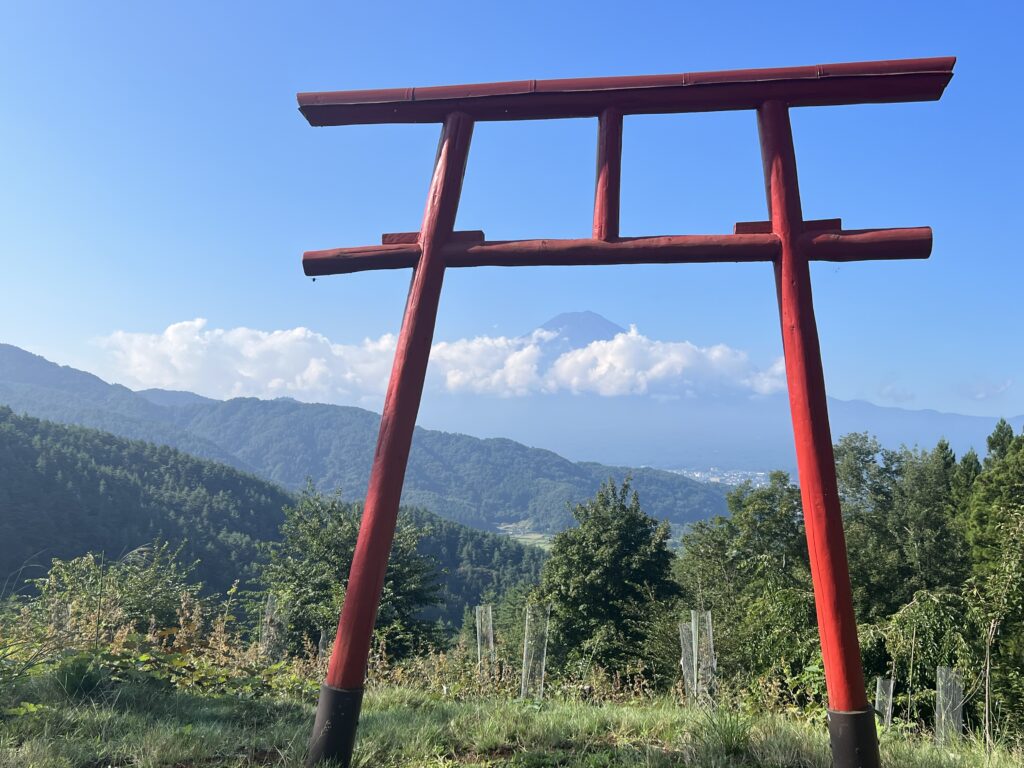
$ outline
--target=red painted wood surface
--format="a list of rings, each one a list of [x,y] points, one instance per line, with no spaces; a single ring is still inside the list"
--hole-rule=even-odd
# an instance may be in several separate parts
[[[734,234],[771,234],[773,230],[771,221],[753,221],[751,222],[738,222],[734,224]],[[841,219],[836,218],[832,219],[808,220],[803,223],[803,228],[804,232],[814,230],[837,231],[842,229],[842,224]]]
[[[654,237],[622,238],[610,241],[591,239],[557,239],[475,242],[469,239],[446,243],[441,250],[447,268],[487,266],[561,266],[772,261],[780,255],[780,239],[772,233],[724,235],[685,235]],[[861,230],[831,232],[809,231],[801,236],[802,248],[810,260],[835,261],[907,259],[928,259],[932,245],[932,231],[927,227],[899,229]],[[414,243],[310,251],[303,255],[303,270],[309,276],[355,273],[370,270],[413,268],[420,257],[420,247]]]
[[[607,109],[600,114],[599,122],[593,229],[593,238],[599,240],[608,240],[618,238],[619,232],[623,114],[619,110]]]
[[[767,100],[785,101],[790,107],[937,100],[952,76],[955,58],[945,57],[667,75],[521,81],[452,86],[303,93],[298,94],[299,109],[312,126],[416,122],[442,122],[451,111],[462,111],[476,120],[506,120],[596,117],[609,107],[630,114],[756,109]]]
[[[765,103],[757,114],[769,208],[773,230],[781,242],[781,257],[775,264],[786,371],[814,593],[830,709],[847,712],[864,711],[868,708],[851,592],[820,351],[812,300],[809,265],[805,249],[809,241],[801,238],[803,227],[796,163],[787,105],[775,101]]]
[[[418,245],[420,232],[401,232],[399,233],[386,233],[381,236],[381,245],[409,244],[414,244]],[[447,242],[481,242],[485,240],[484,232],[479,230],[467,230],[463,231],[453,231],[449,236]]]
[[[364,511],[335,643],[329,664],[326,683],[336,689],[362,689],[373,629],[394,533],[403,482],[430,351],[445,267],[441,250],[453,230],[473,127],[472,119],[456,112],[445,120],[419,238],[420,257],[412,280],[384,406],[377,446],[373,461]]]
[[[871,260],[924,259],[930,257],[932,245],[932,231],[930,227],[878,229],[848,230],[837,232],[805,232],[801,237],[801,249],[811,261],[845,262]]]

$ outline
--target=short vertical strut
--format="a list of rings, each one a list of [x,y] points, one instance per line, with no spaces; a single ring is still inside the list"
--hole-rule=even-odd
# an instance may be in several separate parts
[[[593,238],[600,240],[612,240],[619,237],[621,175],[621,161],[623,118],[622,112],[611,107],[602,111],[599,117],[599,124],[593,229]]]
[[[781,255],[775,267],[790,404],[815,601],[829,703],[829,725],[835,768],[879,768],[879,757],[873,710],[868,706],[854,612],[828,416],[823,372],[812,300],[809,263],[800,246],[803,224],[791,127],[787,105],[777,101],[767,101],[758,110],[758,123],[772,231],[781,240]]]
[[[371,471],[366,501],[333,651],[321,694],[308,756],[308,765],[334,759],[347,768],[350,764],[360,710],[368,653],[394,534],[403,482],[426,372],[444,274],[442,250],[454,227],[473,126],[472,120],[462,113],[451,113],[444,121],[419,239],[421,254],[413,275],[384,406],[377,446]]]

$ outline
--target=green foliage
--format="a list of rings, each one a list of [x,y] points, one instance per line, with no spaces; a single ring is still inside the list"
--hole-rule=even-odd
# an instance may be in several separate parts
[[[587,463],[574,463],[552,452],[528,447],[507,439],[480,439],[460,434],[416,429],[404,481],[402,504],[429,509],[441,517],[483,530],[496,531],[505,523],[549,534],[573,524],[567,505],[585,500],[610,475],[620,478],[633,471],[635,487],[642,493],[651,514],[681,525],[723,509],[722,492],[716,487],[659,469],[632,470]],[[380,416],[358,408],[305,404],[287,400],[238,399],[225,402],[207,402],[173,410],[190,434],[215,442],[264,476],[288,488],[302,488],[311,475],[320,490],[343,489],[346,500],[356,500],[367,486]]]
[[[492,620],[497,656],[506,663],[519,667],[522,659],[526,609],[530,603],[539,601],[537,583],[524,582],[505,591],[494,606]],[[473,642],[475,645],[475,620],[474,627]]]
[[[988,715],[988,706],[994,692],[1014,705],[1024,703],[1024,601],[1024,505],[1013,509],[1001,511],[997,532],[1001,546],[997,562],[987,562],[984,575],[969,582],[970,612],[973,623],[983,631],[983,665],[981,685],[983,689],[986,706],[984,722],[986,740],[991,741],[991,724]],[[1024,708],[1015,706],[1008,714],[1006,726],[1019,732],[1024,731]]]
[[[789,682],[817,661],[818,643],[814,625],[814,609],[799,491],[785,473],[775,472],[766,487],[740,486],[728,496],[730,515],[692,526],[682,538],[675,574],[683,590],[683,603],[693,608],[712,611],[720,672],[727,677],[742,677],[748,680],[771,675],[779,685]],[[787,699],[799,696],[790,684]]]
[[[290,497],[273,485],[221,465],[188,456],[170,448],[122,439],[92,430],[59,425],[16,415],[9,409],[0,406],[0,548],[0,575],[22,571],[22,578],[36,574],[39,563],[95,552],[115,560],[157,536],[179,547],[186,561],[197,561],[195,576],[213,590],[224,591],[236,580],[253,577],[252,563],[258,559],[257,541],[274,537],[281,520],[281,509]]]
[[[548,689],[557,696],[645,696],[677,675],[678,614],[691,607],[713,612],[720,673],[730,684],[795,712],[820,711],[824,692],[798,488],[777,473],[766,488],[740,487],[723,507],[720,491],[645,469],[634,476],[648,513],[678,525],[718,510],[729,513],[689,525],[675,564],[666,546],[668,531],[640,510],[637,500],[612,482],[572,512],[565,502],[586,500],[602,478],[625,470],[574,463],[505,440],[486,441],[419,430],[404,498],[477,526],[556,531],[577,519],[578,527],[557,535],[541,592],[533,589],[545,555],[417,509],[404,511],[378,628],[384,655],[373,659],[375,675],[465,699],[485,691],[514,691],[525,603],[547,598],[555,602]],[[45,673],[71,696],[90,701],[136,682],[234,696],[268,696],[316,689],[315,640],[336,621],[358,522],[358,505],[308,492],[298,500],[248,475],[167,449],[17,416],[0,408],[0,567],[11,573],[23,565],[59,558],[29,595],[0,607],[0,690],[16,689]],[[1002,421],[991,435],[984,459],[969,451],[957,460],[944,440],[933,448],[886,450],[866,434],[846,436],[835,451],[857,615],[868,676],[896,674],[898,717],[906,728],[927,717],[934,666],[957,665],[966,676],[968,721],[997,740],[1000,728],[1021,728],[1024,709],[1024,439]],[[156,403],[74,372],[77,378],[67,403],[41,382],[0,392],[30,402],[36,385],[62,417],[80,418],[89,408],[121,429],[190,447],[297,487],[308,473],[352,493],[365,486],[378,418],[361,410],[248,400],[219,403],[186,396]],[[276,573],[278,605],[289,609],[293,656],[274,658],[263,648],[256,613],[242,621],[199,595],[189,576],[220,592],[237,579],[250,580],[283,520],[287,530],[266,573]],[[395,662],[413,650],[432,646],[439,625],[457,627],[468,605],[493,602],[499,662],[479,672],[469,645]],[[156,538],[169,541],[136,562],[122,554]],[[2,709],[28,721],[44,712],[18,702]],[[26,382],[40,378],[34,369],[19,373]],[[174,552],[197,569],[174,565]]]
[[[89,555],[69,561],[54,561],[51,572],[32,595],[7,599],[0,614],[0,678],[14,690],[44,679],[66,698],[96,700],[118,692],[125,685],[148,685],[246,697],[314,692],[322,670],[318,659],[305,656],[268,658],[235,614],[234,587],[221,602],[199,597],[197,585],[186,583],[187,570],[178,565],[166,544],[156,544],[151,548],[114,563]],[[6,675],[12,664],[23,662],[22,675]]]
[[[971,451],[958,460],[943,440],[933,449],[885,450],[868,434],[850,434],[839,440],[835,453],[855,608],[861,627],[861,644],[868,676],[894,676],[897,682],[897,716],[910,723],[930,719],[936,665],[959,668],[969,694],[966,709],[970,723],[990,722],[997,706],[1003,710],[1002,727],[1019,730],[1024,704],[1024,685],[1019,671],[1024,665],[1024,543],[1018,510],[1024,508],[1024,440],[1002,422],[993,434],[984,463]],[[799,707],[823,699],[824,691],[798,489],[777,473],[766,488],[739,488],[728,497],[730,515],[694,525],[685,533],[675,571],[687,604],[714,612],[720,672],[772,700]]]
[[[342,606],[362,515],[360,506],[342,501],[338,496],[322,496],[309,487],[293,505],[285,508],[280,541],[273,546],[262,577],[268,589],[287,610],[287,621],[294,649],[319,642],[321,632],[331,633]],[[396,529],[377,616],[376,637],[390,655],[400,657],[419,647],[436,642],[437,638],[432,623],[420,617],[421,608],[439,603],[439,589],[434,562],[417,551],[419,532],[403,520]]]
[[[548,555],[538,547],[520,544],[508,536],[481,531],[444,519],[429,511],[418,508],[402,508],[399,519],[418,530],[417,552],[437,563],[441,582],[440,605],[426,607],[423,611],[424,618],[441,620],[449,627],[457,627],[461,621],[463,611],[485,602],[492,602],[520,584],[533,585],[539,581],[542,566]]]
[[[83,652],[65,656],[56,665],[53,671],[54,681],[67,696],[72,697],[88,696],[96,692],[105,681],[107,670],[101,668],[95,653],[87,653]]]
[[[387,686],[367,691],[352,768],[679,768],[828,768],[831,764],[824,728],[770,713],[741,714],[726,708],[708,712],[682,707],[667,698],[596,705],[585,702],[557,700],[535,706],[508,698],[480,697],[455,700],[408,686]],[[122,765],[235,767],[271,764],[287,768],[301,768],[312,716],[310,699],[284,695],[255,699],[207,696],[201,692],[126,685],[113,697],[86,702],[70,702],[54,697],[0,724],[0,765],[39,768]],[[1011,746],[998,746],[989,755],[975,742],[938,748],[926,737],[882,735],[882,763],[892,768],[1017,768],[1023,755]]]
[[[959,511],[967,509],[975,481],[982,471],[982,465],[976,452],[971,448],[962,456],[954,471],[951,485],[952,499],[955,508]]]
[[[0,691],[0,763],[14,765],[188,762],[214,765],[271,760],[299,766],[323,664],[314,654],[266,659],[250,631],[237,620],[232,595],[221,603],[198,599],[178,574],[153,590],[165,607],[175,584],[184,589],[167,631],[138,632],[132,619],[148,612],[128,609],[151,576],[145,560],[110,562],[55,563],[54,585],[1,610],[0,639],[39,629],[34,617],[51,616],[51,596],[69,595],[82,605],[83,626],[104,625],[106,607],[92,598],[100,587],[116,610],[100,644],[82,634],[64,652]],[[717,710],[695,710],[656,695],[636,676],[578,675],[554,669],[546,702],[528,705],[515,700],[518,668],[503,661],[479,671],[470,648],[420,655],[398,663],[374,660],[355,765],[648,765],[829,766],[821,722],[813,720],[823,696],[820,660],[799,650],[802,638],[785,645],[782,632],[767,641],[761,662],[778,686],[774,701],[815,724],[760,714],[727,699]],[[754,614],[801,593],[807,562],[793,556],[802,533],[796,490],[781,473],[765,488],[742,487],[731,496],[732,516],[711,522],[686,541],[676,574],[727,574]],[[1006,543],[999,564],[967,594],[917,593],[910,604],[878,629],[896,664],[905,664],[912,649],[917,670],[972,652],[972,624],[1005,620],[1021,608],[1024,559],[1024,511],[1010,510],[999,534]],[[645,519],[635,497],[609,483],[579,514],[582,523],[614,525],[616,514],[633,520],[616,536],[602,537],[594,530],[585,542],[619,553],[628,565],[660,551],[660,527]],[[903,731],[898,739],[882,734],[885,764],[916,768],[986,766],[1004,768],[1020,763],[1021,752],[997,733],[987,753],[976,740],[938,749]],[[495,626],[520,623],[522,607],[531,595],[523,585],[495,601]],[[310,494],[309,525],[345,516],[344,503]],[[813,631],[813,622],[796,620],[810,602],[793,597],[790,608],[779,609],[797,629]],[[700,596],[722,612],[727,591],[712,580],[704,582]],[[650,634],[631,652],[631,662],[652,654]],[[919,715],[927,708],[931,692],[922,688],[912,696]],[[715,572],[697,556],[715,557],[725,555]],[[772,665],[772,654],[806,661]],[[156,545],[154,558],[170,558],[166,545]],[[751,628],[738,633],[756,646]],[[119,568],[132,572],[130,578],[110,575]],[[660,605],[672,605],[672,594],[661,595]],[[1006,679],[992,678],[1005,694]],[[965,644],[947,631],[953,625]]]
[[[183,598],[193,600],[198,596],[199,586],[188,581],[194,566],[182,567],[179,563],[179,551],[171,551],[167,542],[158,542],[137,549],[117,561],[108,561],[92,553],[68,561],[54,560],[46,577],[33,581],[39,596],[32,603],[34,610],[47,620],[61,622],[69,631],[94,632],[97,637],[108,638],[116,628],[127,625],[137,632],[144,632],[151,628],[164,629],[174,625]]]
[[[986,466],[992,463],[998,462],[1005,459],[1012,446],[1014,436],[1011,425],[1004,419],[1000,419],[992,433],[987,439],[987,443],[988,455],[986,459]]]
[[[971,622],[967,597],[962,591],[940,590],[931,591],[923,590],[914,595],[911,601],[885,620],[880,629],[891,669],[897,669],[906,678],[904,688],[912,691],[934,692],[936,667],[949,666],[957,669],[966,681],[973,682],[977,677],[978,669],[976,648],[979,634],[977,625]],[[911,705],[908,720],[920,714],[920,707]],[[932,702],[924,702],[929,712]]]
[[[1008,714],[1008,725],[1024,730],[1024,633],[1024,521],[1024,434],[1014,436],[1011,427],[1001,420],[988,441],[989,453],[973,482],[969,499],[962,514],[974,577],[968,585],[974,617],[984,640],[980,654],[984,661],[984,698],[1001,701]]]
[[[845,435],[835,447],[856,614],[863,623],[876,623],[911,602],[919,591],[958,590],[969,573],[967,546],[954,502],[954,478],[959,470],[949,446],[942,441],[931,451],[903,449],[896,451],[882,449],[876,440],[864,434]]]
[[[618,488],[612,479],[602,485],[594,499],[574,507],[573,515],[579,525],[556,535],[542,573],[541,592],[543,598],[551,603],[553,632],[558,641],[554,645],[571,661],[593,664],[611,671],[625,671],[649,637],[653,612],[676,597],[678,589],[671,577],[672,555],[667,546],[670,534],[669,527],[644,513],[628,479]]]
[[[969,504],[966,513],[967,538],[971,546],[971,557],[977,573],[983,573],[994,567],[999,560],[1002,544],[1000,534],[1001,526],[1006,522],[1009,511],[1024,505],[1024,435],[1013,436],[1011,427],[1002,420],[990,439],[991,452],[985,460],[984,469],[974,480]]]

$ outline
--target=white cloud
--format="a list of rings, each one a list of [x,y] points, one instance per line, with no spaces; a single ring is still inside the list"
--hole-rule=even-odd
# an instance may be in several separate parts
[[[784,365],[781,358],[762,370],[751,364],[746,352],[720,344],[703,348],[687,341],[658,341],[643,335],[635,327],[614,337],[569,350],[555,332],[540,330],[524,337],[484,336],[436,343],[432,348],[429,387],[454,392],[510,397],[563,392],[606,396],[645,395],[661,398],[690,397],[726,390],[768,395],[785,387]],[[104,375],[136,388],[156,387],[188,390],[219,398],[243,396],[270,397],[289,396],[304,400],[379,406],[385,390],[395,347],[395,336],[388,335],[354,344],[338,344],[305,327],[267,332],[248,328],[210,329],[202,318],[173,324],[160,333],[116,332],[98,341],[107,356]]]
[[[201,318],[170,325],[160,334],[118,331],[98,341],[110,358],[105,370],[111,378],[131,386],[185,389],[209,396],[226,398],[243,396],[270,397],[290,396],[303,400],[348,401],[376,400],[383,395],[395,346],[395,336],[387,335],[355,345],[334,344],[324,336],[302,327],[269,332],[242,327],[231,329],[207,329],[207,320]]]
[[[521,396],[540,390],[542,382],[540,370],[544,343],[558,336],[551,331],[538,330],[526,337],[479,337],[435,344],[431,351],[431,367],[438,370],[443,378],[445,387],[450,391],[496,394],[502,396]]]
[[[915,396],[913,392],[895,382],[888,382],[879,389],[879,396],[882,400],[901,405],[908,403],[914,400]]]
[[[752,371],[742,382],[757,394],[766,395],[786,390],[786,378],[785,361],[783,357],[779,357],[766,369]]]
[[[545,376],[545,390],[550,391],[568,390],[574,393],[591,392],[606,396],[644,394],[666,387],[674,388],[680,385],[691,389],[694,385],[739,380],[749,367],[746,353],[722,345],[700,348],[689,342],[665,342],[653,340],[640,334],[634,325],[627,333],[620,333],[610,340],[593,342],[585,347],[566,352],[555,361]]]
[[[1013,383],[1012,379],[995,380],[985,379],[977,379],[962,385],[962,390],[967,396],[976,401],[982,401],[997,398],[1005,393],[1012,387]]]

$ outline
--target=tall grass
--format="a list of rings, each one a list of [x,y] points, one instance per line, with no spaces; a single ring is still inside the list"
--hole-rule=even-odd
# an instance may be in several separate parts
[[[829,768],[827,737],[821,728],[782,716],[743,714],[730,709],[704,710],[682,707],[668,697],[630,703],[565,701],[526,702],[514,699],[454,700],[408,688],[386,686],[368,691],[354,763],[357,768],[488,766],[602,768],[606,766],[691,766],[695,768]],[[5,718],[0,727],[0,766],[7,768],[158,768],[226,767],[266,765],[301,766],[313,712],[313,700],[282,697],[244,700],[236,696],[211,696],[134,683],[85,694],[68,694],[54,682],[39,679],[21,694],[36,701],[36,710]],[[1000,747],[987,758],[980,744],[968,740],[952,747],[937,747],[925,738],[882,734],[882,751],[886,768],[1020,768],[1024,753]]]

